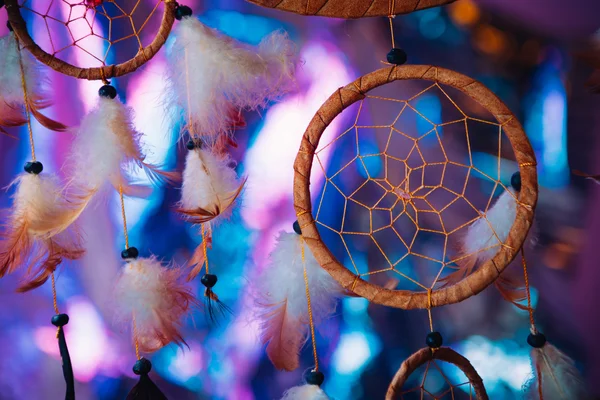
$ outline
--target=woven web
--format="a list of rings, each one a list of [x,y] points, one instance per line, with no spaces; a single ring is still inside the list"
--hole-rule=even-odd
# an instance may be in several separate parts
[[[456,367],[450,364],[445,363],[446,365],[451,366],[456,375],[461,377],[461,382],[455,383],[447,376],[448,368],[444,370],[440,367],[440,361],[434,360],[430,360],[425,365],[413,372],[412,376],[418,377],[415,382],[408,381],[404,386],[410,386],[411,388],[400,392],[399,400],[460,400],[467,399],[472,400],[476,399],[474,388],[466,376]]]
[[[163,0],[50,0],[46,1],[32,0],[20,0],[21,13],[28,26],[29,33],[37,44],[47,53],[76,66],[84,68],[97,67],[109,64],[119,64],[132,58],[153,40],[162,19]]]
[[[426,81],[394,81],[369,92],[365,99],[344,110],[338,117],[352,125],[338,134],[328,127],[315,154],[316,174],[326,178],[314,208],[317,227],[326,245],[347,268],[363,278],[383,286],[391,277],[399,281],[398,289],[425,290],[440,286],[444,277],[456,270],[458,265],[474,255],[460,252],[461,238],[472,223],[482,218],[510,181],[510,175],[517,170],[512,148],[503,128],[488,111],[457,89]],[[488,249],[498,250],[502,244],[495,233]]]

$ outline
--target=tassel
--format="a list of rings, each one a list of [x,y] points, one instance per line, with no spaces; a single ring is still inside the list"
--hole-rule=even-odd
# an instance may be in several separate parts
[[[54,131],[66,131],[66,126],[43,115],[40,110],[48,107],[52,104],[44,87],[47,80],[42,73],[41,66],[28,51],[20,51],[18,42],[14,33],[10,32],[9,34],[0,38],[0,76],[0,132],[7,133],[4,128],[20,126],[27,122],[26,109],[26,98],[28,107],[34,117],[45,127]],[[23,78],[27,92],[24,97]]]
[[[201,279],[201,283],[206,287],[205,292],[205,307],[207,311],[207,315],[211,323],[216,323],[218,315],[225,316],[228,314],[233,314],[233,312],[229,306],[222,302],[214,292],[212,288],[214,287],[218,280],[217,276],[212,274],[205,274]]]
[[[231,207],[240,194],[242,190],[246,180],[239,182],[231,159],[228,154],[217,155],[210,150],[197,148],[188,152],[183,177],[182,193],[180,205],[177,211],[182,214],[190,221],[195,224],[200,224],[208,222],[217,218],[222,219],[227,218],[231,213]]]
[[[109,85],[105,85],[99,91],[100,95],[96,108],[86,115],[79,126],[67,163],[67,170],[76,193],[84,200],[82,204],[86,205],[91,201],[92,197],[108,184],[117,190],[122,190],[124,195],[138,197],[147,197],[150,193],[149,188],[131,183],[131,180],[126,171],[134,165],[143,169],[153,183],[160,181],[174,182],[178,180],[178,173],[161,171],[156,167],[145,162],[145,156],[141,149],[140,139],[142,134],[135,130],[133,123],[132,109],[126,106],[116,97],[117,93],[115,88]]]
[[[54,175],[40,174],[43,168],[40,162],[27,163],[26,168],[30,173],[20,174],[12,184],[17,186],[8,225],[0,238],[0,278],[19,269],[26,269],[27,273],[24,281],[17,290],[23,292],[36,288],[42,285],[56,269],[63,259],[76,260],[85,253],[80,244],[76,228],[71,225],[78,215],[77,205],[69,202],[64,197],[58,180]]]
[[[237,122],[236,113],[231,112],[232,105],[235,110],[255,110],[278,98],[289,90],[294,83],[294,78],[296,58],[294,45],[285,33],[275,32],[263,39],[256,49],[241,43],[205,25],[191,15],[191,8],[180,6],[178,19],[182,19],[174,30],[176,38],[169,57],[169,80],[174,103],[185,112],[185,117],[190,125],[186,129],[194,136],[205,135],[214,137],[221,133],[230,132]]]
[[[299,352],[307,339],[309,331],[309,314],[304,276],[305,267],[309,283],[313,320],[316,324],[332,315],[336,307],[337,299],[343,295],[344,291],[341,287],[318,263],[310,251],[304,251],[301,234],[280,232],[276,246],[270,257],[270,264],[257,281],[256,300],[262,327],[262,341],[267,344],[267,354],[276,368],[291,371],[299,367]]]
[[[547,342],[545,336],[541,333],[532,331],[527,340],[528,344],[532,346],[531,359],[532,357],[533,376],[531,380],[524,385],[525,397],[532,400],[591,400],[591,397],[585,388],[583,380],[575,366],[573,360],[560,351],[555,347]]]
[[[127,396],[125,400],[168,400],[167,398],[156,385],[148,376],[152,366],[150,361],[142,357],[135,364],[133,368],[134,373],[140,376],[140,380],[132,389]]]
[[[68,323],[69,319],[68,314],[58,314],[53,316],[51,321],[58,329],[57,336],[62,363],[63,373],[66,385],[66,391],[65,400],[75,400],[74,375],[69,353],[66,341],[63,328]]]
[[[324,375],[318,371],[310,371],[306,377],[306,384],[301,386],[293,387],[285,392],[281,400],[329,400],[329,398],[326,394],[320,387],[324,380]]]
[[[183,317],[190,311],[190,306],[196,305],[197,301],[188,287],[181,283],[182,270],[177,267],[165,267],[155,257],[130,260],[123,268],[114,291],[116,321],[123,323],[129,323],[134,315],[134,338],[143,352],[153,352],[172,342],[180,346],[186,344],[180,332]]]

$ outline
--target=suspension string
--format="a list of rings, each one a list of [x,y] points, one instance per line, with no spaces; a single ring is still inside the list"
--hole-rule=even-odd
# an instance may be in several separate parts
[[[318,357],[317,352],[314,323],[311,302],[308,277],[307,274],[305,258],[305,243],[303,238],[301,236],[301,254],[303,266],[303,270],[305,285],[309,318],[309,322],[311,334],[313,353],[315,363],[315,367],[314,371],[318,371],[319,369]]]
[[[389,18],[390,32],[391,36],[392,48],[396,48],[395,43],[394,31],[393,26],[393,20],[394,16],[392,15],[391,15],[387,18]]]
[[[123,228],[125,243],[125,248],[128,249],[129,247],[129,241],[126,216],[123,189],[122,185],[119,185],[119,190],[121,209],[122,218],[123,224]]]
[[[531,328],[531,332],[535,334],[537,331],[535,325],[534,314],[533,316],[534,311],[532,307],[531,300],[530,288],[529,279],[526,260],[524,250],[521,246],[521,253],[524,276],[525,287],[527,300],[527,306]]]
[[[428,313],[428,317],[429,321],[430,332],[433,332],[433,325],[431,309],[432,307],[432,292],[431,288],[427,288],[428,304],[427,309]]]
[[[209,274],[209,267],[207,251],[207,247],[205,227],[205,223],[201,223],[201,232],[202,242],[204,257],[205,262],[206,274]]]
[[[55,276],[54,272],[52,272],[51,277],[51,282],[53,301],[53,306],[55,314],[58,315],[59,311],[57,301],[57,294],[55,280]],[[60,326],[57,327],[56,337],[58,340],[61,328]]]
[[[141,356],[140,357],[139,342],[137,336],[137,330],[135,314],[132,314],[132,318],[133,332],[134,341],[136,356],[137,359],[140,360]]]
[[[17,46],[19,63],[23,93],[24,102],[26,114],[26,118],[29,136],[30,147],[32,156],[32,161],[36,161],[35,149],[31,121],[31,112],[27,87],[25,72],[23,64],[21,50],[19,41],[15,33],[15,38]]]

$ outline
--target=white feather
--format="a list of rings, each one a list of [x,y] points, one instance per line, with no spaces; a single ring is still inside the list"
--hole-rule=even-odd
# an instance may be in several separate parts
[[[17,185],[17,189],[14,195],[14,216],[17,218],[24,217],[32,221],[39,221],[55,213],[63,207],[65,203],[62,194],[62,190],[60,182],[57,176],[53,174],[43,173],[39,175],[25,173],[21,173],[11,185]]]
[[[220,133],[230,131],[235,121],[231,109],[247,109],[252,110],[265,105],[269,101],[276,99],[288,91],[294,85],[295,47],[286,34],[278,32],[272,33],[256,48],[240,43],[205,25],[193,17],[184,17],[174,30],[176,39],[169,56],[169,77],[172,99],[180,109],[184,111],[184,119],[193,125],[187,127],[193,135],[205,135],[214,136]]]
[[[326,394],[319,386],[315,385],[310,385],[306,384],[306,385],[299,386],[291,388],[285,392],[281,400],[328,400],[330,399]]]
[[[0,38],[0,80],[0,113],[3,107],[20,108],[24,106],[24,100],[19,61],[19,51],[17,42],[14,33],[10,33]],[[22,51],[22,57],[23,67],[28,95],[34,99],[39,99],[45,95],[44,86],[46,82],[39,65],[32,55],[27,51]]]
[[[309,334],[309,318],[304,275],[304,266],[308,277],[312,311],[314,323],[318,324],[334,313],[338,298],[343,295],[343,289],[318,263],[310,251],[302,241],[301,236],[294,233],[280,232],[276,246],[270,257],[270,263],[257,280],[256,294],[262,320],[263,340],[268,342],[267,352],[272,362],[280,369],[292,370],[298,367],[298,353]],[[302,258],[302,245],[304,247],[304,264]]]
[[[223,207],[231,197],[232,193],[236,192],[241,184],[238,179],[236,172],[234,168],[235,164],[228,154],[222,155],[215,154],[209,150],[201,149],[196,149],[187,153],[185,168],[183,174],[183,181],[181,195],[181,205],[183,209],[193,210],[198,208],[207,209],[213,209],[216,204],[222,212],[217,218],[222,219],[231,214],[231,207]]]
[[[466,234],[462,239],[462,247],[464,255],[472,255],[476,256],[478,262],[482,262],[491,258],[497,253],[499,246],[506,242],[510,230],[514,223],[516,215],[516,203],[515,198],[517,195],[510,189],[507,191],[503,192],[492,207],[479,219],[478,219],[469,226]]]

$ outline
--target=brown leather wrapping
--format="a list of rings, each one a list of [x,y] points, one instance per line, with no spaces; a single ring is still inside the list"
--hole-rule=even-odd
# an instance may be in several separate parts
[[[473,273],[452,286],[431,290],[431,307],[440,306],[460,302],[480,292],[493,282],[514,258],[522,245],[532,224],[538,191],[535,154],[519,122],[503,102],[481,83],[462,74],[443,68],[425,65],[408,65],[383,68],[363,76],[346,86],[337,90],[321,107],[313,118],[304,134],[294,165],[294,205],[304,239],[317,260],[324,269],[345,288],[375,303],[403,309],[429,308],[427,291],[417,292],[402,290],[392,290],[374,285],[360,278],[341,264],[333,255],[322,241],[313,218],[309,180],[315,151],[318,146],[321,136],[328,125],[342,110],[365,97],[363,94],[374,88],[396,80],[423,79],[454,87],[469,96],[493,114],[498,122],[503,125],[504,131],[512,146],[521,175],[522,183],[516,217],[505,244],[492,259],[487,261]]]
[[[264,7],[277,9],[303,15],[353,19],[357,18],[396,15],[404,14],[428,8],[444,5],[452,2],[456,0],[246,0],[252,3]]]
[[[481,378],[467,359],[448,347],[441,347],[434,352],[429,348],[424,348],[416,352],[403,362],[393,379],[388,389],[386,396],[386,400],[394,400],[399,399],[403,390],[403,386],[408,378],[415,370],[429,361],[434,360],[440,360],[457,366],[465,375],[473,387],[477,400],[489,400]]]
[[[29,50],[40,62],[63,74],[75,77],[80,79],[95,80],[99,80],[122,76],[134,71],[139,68],[153,57],[160,49],[166,41],[169,35],[175,19],[175,15],[176,1],[165,1],[163,16],[159,30],[154,39],[150,44],[139,51],[134,57],[127,61],[116,65],[108,65],[100,67],[88,68],[83,68],[77,67],[49,54],[39,47],[28,33],[26,25],[20,13],[18,0],[6,0],[5,5],[7,12],[9,21],[22,46]]]

